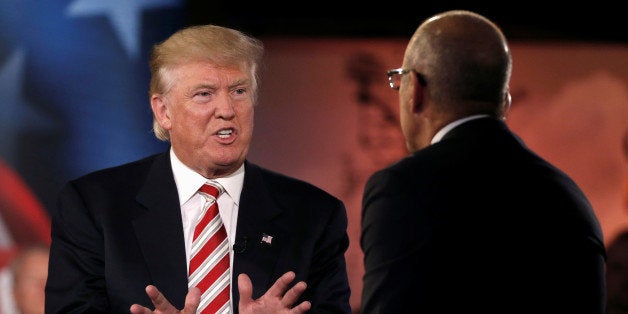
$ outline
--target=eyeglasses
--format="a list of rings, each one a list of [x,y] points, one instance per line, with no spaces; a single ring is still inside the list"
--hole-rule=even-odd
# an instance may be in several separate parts
[[[390,87],[394,90],[399,90],[401,81],[403,75],[413,72],[416,74],[420,84],[424,86],[425,86],[425,81],[422,75],[418,72],[416,70],[410,69],[396,68],[398,69],[392,69],[387,71],[389,82]]]

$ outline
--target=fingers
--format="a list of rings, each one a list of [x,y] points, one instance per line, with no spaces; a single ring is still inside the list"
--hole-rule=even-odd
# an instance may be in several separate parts
[[[311,309],[311,302],[305,301],[293,307],[293,304],[297,302],[308,286],[305,282],[301,281],[297,283],[289,289],[288,288],[296,277],[295,272],[288,271],[276,280],[274,284],[257,300],[252,300],[252,293],[253,287],[249,276],[243,273],[238,276],[238,288],[240,296],[239,307],[241,313],[283,313],[298,314],[305,313]]]
[[[148,285],[145,289],[146,292],[155,307],[155,311],[165,311],[170,309],[173,308],[173,307],[161,292],[153,285]]]
[[[294,285],[292,288],[287,291],[282,299],[282,304],[286,306],[290,306],[296,302],[304,291],[306,290],[307,286],[305,282],[301,281]]]
[[[243,273],[238,276],[238,287],[240,298],[240,302],[242,302],[249,303],[253,301],[252,298],[252,289],[253,291],[252,283],[250,279],[246,274]]]
[[[295,276],[296,276],[294,272],[290,271],[288,271],[283,275],[279,278],[276,281],[268,290],[266,293],[267,295],[279,297],[282,296],[287,289],[290,283],[294,280]]]
[[[149,309],[138,304],[133,304],[130,308],[130,313],[133,314],[149,314],[153,312]]]
[[[145,289],[146,293],[151,300],[155,308],[155,312],[162,313],[176,313],[179,311],[173,306],[172,306],[162,293],[153,285],[148,285]],[[153,311],[145,307],[138,304],[133,304],[130,308],[130,312],[133,314],[146,314],[153,313]],[[194,312],[196,309],[194,307]],[[200,295],[199,298],[200,301]],[[186,300],[187,303],[187,297]]]
[[[266,295],[274,296],[281,299],[281,303],[284,307],[289,308],[296,302],[306,289],[307,285],[305,282],[301,281],[295,284],[292,288],[288,289],[289,286],[296,276],[294,272],[290,271],[280,277],[271,288],[267,291]],[[309,310],[310,304],[309,302],[303,302],[297,306],[293,310],[297,313],[301,313],[301,311],[305,311]]]
[[[186,294],[185,302],[185,306],[181,313],[182,314],[195,314],[197,310],[200,303],[201,295],[200,289],[196,287],[191,287],[193,288],[190,288],[187,295]]]
[[[309,311],[311,307],[311,303],[309,301],[305,301],[303,302],[291,309],[290,313],[293,314],[298,314],[305,313]]]
[[[159,298],[160,292],[154,285],[150,285],[146,286],[145,290],[147,294],[151,300],[155,300],[155,299]]]

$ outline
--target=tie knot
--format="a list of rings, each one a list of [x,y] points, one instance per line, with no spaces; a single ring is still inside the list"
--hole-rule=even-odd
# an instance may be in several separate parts
[[[223,193],[226,190],[219,183],[211,181],[212,182],[206,182],[199,190],[200,193],[204,194],[213,198],[213,199],[217,199],[219,195]]]

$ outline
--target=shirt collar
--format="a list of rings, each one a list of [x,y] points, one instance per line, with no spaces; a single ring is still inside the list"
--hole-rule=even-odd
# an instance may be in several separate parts
[[[470,116],[460,119],[454,121],[448,124],[437,132],[433,138],[432,137],[431,144],[433,144],[439,142],[445,135],[447,133],[453,129],[454,128],[465,122],[485,117],[489,117],[489,115],[484,114],[480,114],[478,115],[474,115]]]
[[[177,187],[180,204],[181,205],[188,201],[208,179],[197,173],[181,162],[171,148],[170,153],[171,165],[175,181]],[[227,194],[231,197],[234,202],[238,205],[242,189],[244,177],[244,164],[237,170],[228,176],[215,179],[213,180],[219,183],[224,187]]]

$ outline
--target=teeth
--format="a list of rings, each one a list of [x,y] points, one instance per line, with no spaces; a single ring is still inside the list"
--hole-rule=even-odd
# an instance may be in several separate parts
[[[233,130],[229,129],[223,129],[218,132],[218,136],[222,138],[225,138],[230,136],[233,132]]]

